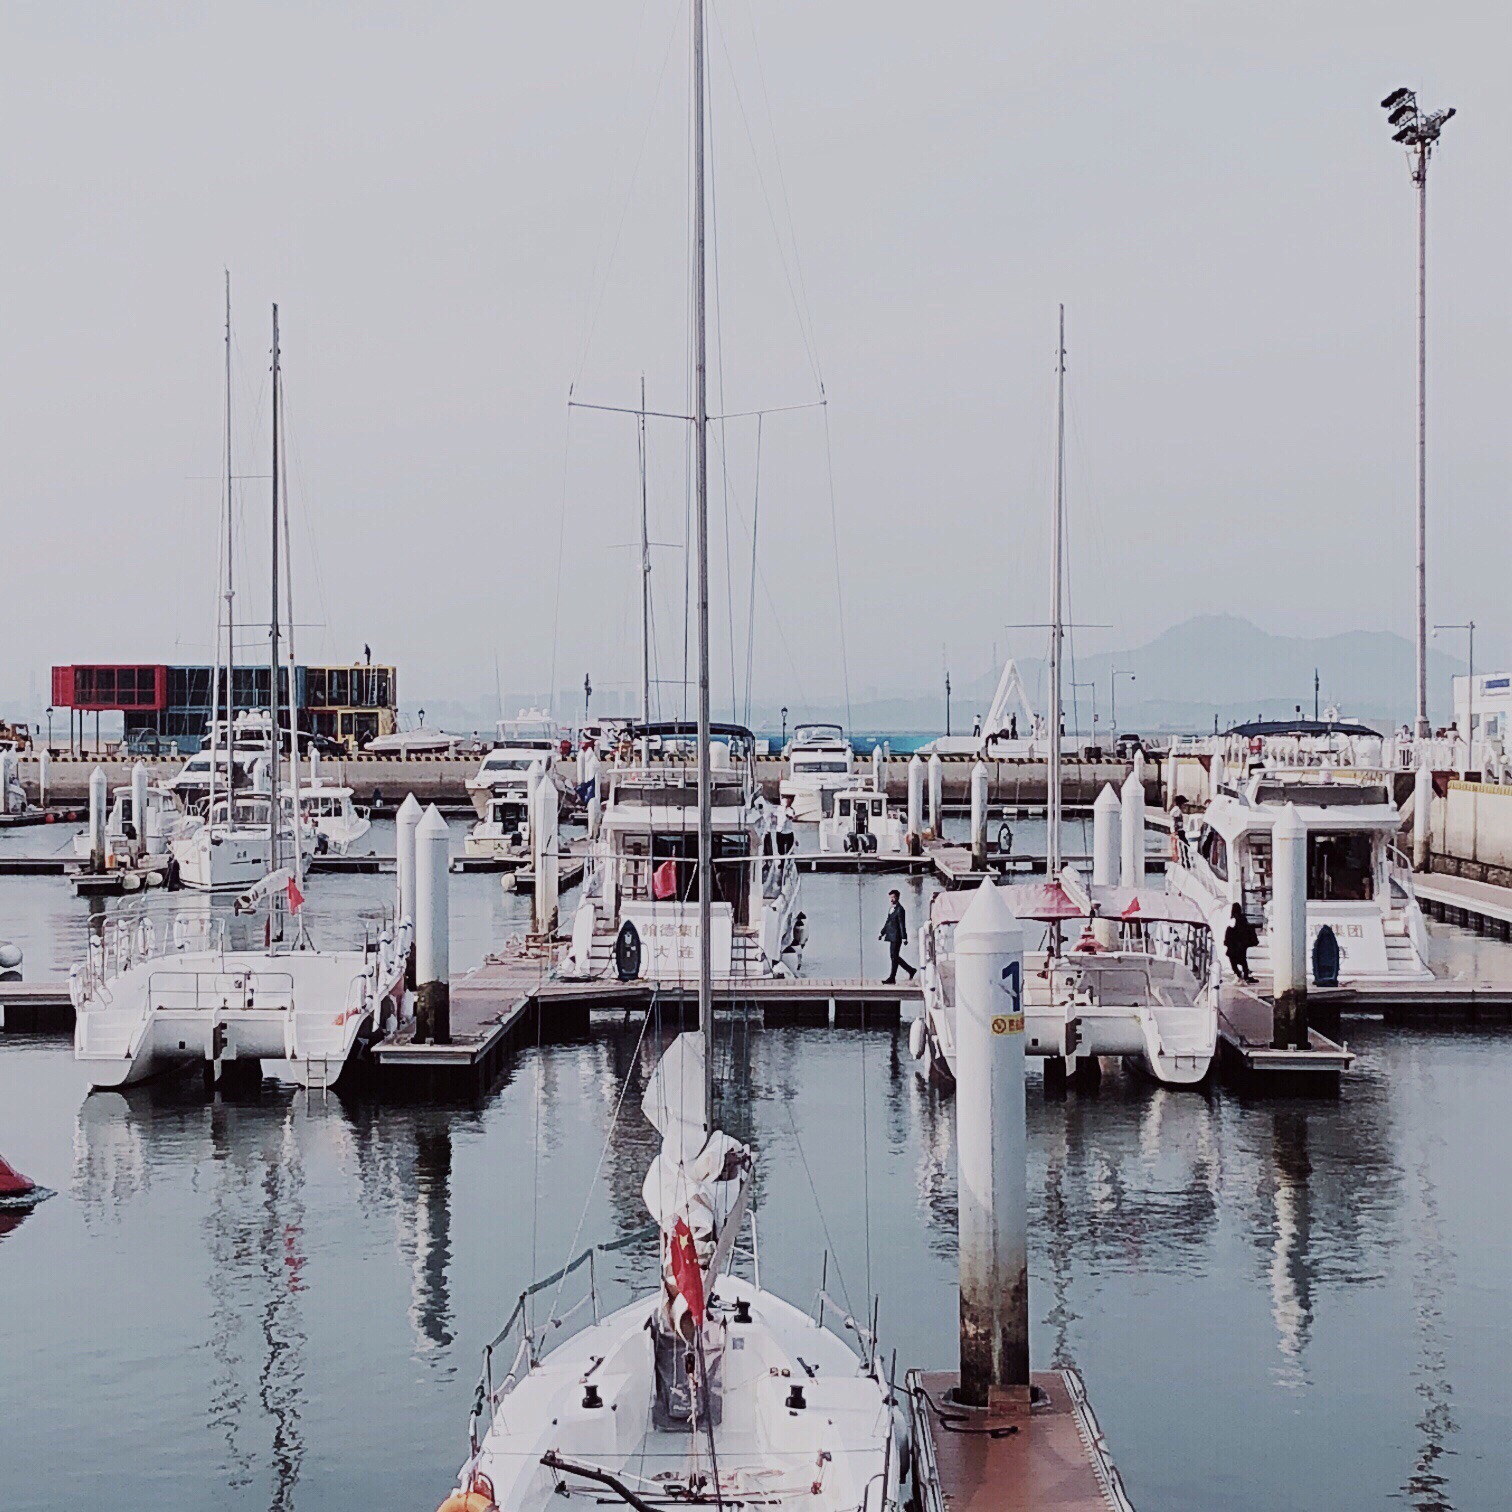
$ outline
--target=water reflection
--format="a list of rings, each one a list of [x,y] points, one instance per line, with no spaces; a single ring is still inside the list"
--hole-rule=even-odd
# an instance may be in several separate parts
[[[1274,1219],[1270,1283],[1271,1307],[1284,1367],[1277,1374],[1278,1383],[1294,1389],[1310,1384],[1303,1361],[1312,1330],[1314,1273],[1311,1261],[1312,1167],[1308,1151],[1308,1124],[1305,1112],[1289,1109],[1275,1112],[1273,1134],[1273,1193]]]

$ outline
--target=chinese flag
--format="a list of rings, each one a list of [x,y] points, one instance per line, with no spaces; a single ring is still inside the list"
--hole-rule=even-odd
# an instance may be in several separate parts
[[[288,904],[291,912],[297,912],[304,902],[304,896],[300,891],[294,878],[291,876],[287,883],[287,892]]]
[[[675,898],[677,890],[677,870],[675,860],[669,859],[656,867],[652,879],[652,894],[654,899],[663,900]]]
[[[678,1291],[686,1302],[695,1324],[701,1327],[705,1316],[705,1304],[703,1279],[690,1229],[684,1219],[678,1218],[671,1239],[671,1269]]]

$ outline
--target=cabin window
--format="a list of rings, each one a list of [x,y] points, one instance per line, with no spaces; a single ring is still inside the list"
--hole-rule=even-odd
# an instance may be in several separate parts
[[[872,801],[872,812],[874,816],[879,818],[883,816],[883,800],[879,799]]]
[[[839,807],[839,816],[842,818],[849,818],[851,811],[851,801],[848,799],[841,799]]]
[[[1355,832],[1333,833],[1309,833],[1307,852],[1307,897],[1317,901],[1368,902],[1373,896],[1373,854],[1372,837],[1367,833]]]
[[[1208,826],[1204,831],[1199,847],[1199,853],[1216,876],[1223,881],[1228,881],[1228,858],[1226,842],[1218,832]]]
[[[848,770],[847,763],[843,760],[824,761],[800,760],[795,759],[793,763],[794,774],[829,773],[845,774]]]

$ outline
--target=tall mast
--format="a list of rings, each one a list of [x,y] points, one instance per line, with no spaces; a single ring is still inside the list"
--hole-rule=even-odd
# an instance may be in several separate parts
[[[225,325],[224,460],[226,556],[225,565],[225,662],[220,664],[221,636],[217,634],[217,666],[213,675],[210,712],[211,756],[207,813],[214,808],[218,749],[215,733],[221,694],[214,684],[224,675],[227,768],[228,822],[232,817],[229,800],[234,796],[234,784],[231,778],[231,668],[234,664],[234,640],[232,631],[234,591],[232,421],[232,369],[230,276],[228,268],[225,272]]]
[[[704,1042],[705,1084],[705,1130],[713,1129],[712,886],[712,799],[709,746],[710,724],[706,329],[704,0],[692,0],[694,136],[693,191],[694,252],[693,281],[695,389],[694,397],[697,594],[698,686],[697,722],[699,957],[699,1023]]]
[[[1054,508],[1052,532],[1052,581],[1050,671],[1050,759],[1049,764],[1047,872],[1052,881],[1059,875],[1062,863],[1061,850],[1061,732],[1063,643],[1064,633],[1062,593],[1063,583],[1064,477],[1065,443],[1064,407],[1065,397],[1065,328],[1064,305],[1059,307],[1059,328],[1057,366],[1056,451],[1054,473]]]
[[[278,687],[279,653],[280,461],[280,434],[281,398],[278,306],[272,306],[272,460],[270,658],[269,710],[272,747],[269,771],[270,812],[269,825],[269,872],[278,870],[280,861],[279,810],[279,771],[281,760]]]
[[[640,501],[640,530],[642,597],[642,684],[641,714],[643,722],[649,723],[651,715],[650,688],[650,564],[647,510],[647,471],[645,377],[641,376],[640,409],[638,428],[641,496]]]
[[[304,879],[301,826],[301,774],[297,725],[298,697],[296,677],[295,618],[292,582],[292,531],[289,520],[289,493],[286,475],[281,481],[284,560],[285,611],[288,619],[287,647],[288,719],[290,747],[290,777],[293,829],[291,838],[293,873],[297,891],[303,895]],[[296,917],[296,939],[303,940],[305,934],[303,916],[301,912]],[[286,454],[280,464],[286,469]]]

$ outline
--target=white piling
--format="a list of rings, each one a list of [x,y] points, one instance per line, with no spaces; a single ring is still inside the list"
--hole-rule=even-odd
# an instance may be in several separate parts
[[[1307,1047],[1308,933],[1306,909],[1307,877],[1307,830],[1293,805],[1288,803],[1272,830],[1273,867],[1270,942],[1274,1002],[1273,1047],[1281,1049]]]
[[[416,832],[424,811],[411,791],[398,809],[396,816],[396,924],[401,925],[407,920],[414,926],[416,903]],[[405,986],[413,992],[416,984],[416,968],[414,931],[412,926],[405,965]]]
[[[98,765],[92,771],[89,781],[89,825],[91,869],[97,873],[105,871],[106,857],[107,780],[103,767]]]
[[[882,746],[880,742],[873,747],[871,755],[872,776],[874,785],[879,792],[885,792],[886,786],[886,775],[885,760]]]
[[[928,829],[937,840],[942,835],[942,810],[943,764],[940,754],[937,750],[931,754],[928,765]]]
[[[1137,769],[1126,778],[1122,788],[1121,803],[1121,880],[1124,887],[1141,887],[1145,877],[1145,795],[1140,775]]]
[[[139,761],[132,766],[131,785],[133,823],[136,839],[132,848],[135,856],[139,859],[146,854],[148,838],[147,825],[148,793],[148,773],[144,763]]]
[[[12,770],[15,759],[10,750],[0,750],[0,814],[10,813],[10,794],[12,779]]]
[[[970,841],[973,869],[985,870],[987,858],[988,773],[984,763],[979,761],[974,764],[970,779]]]
[[[51,766],[52,760],[50,751],[44,748],[39,756],[39,807],[47,807],[50,787]]]
[[[534,884],[532,913],[534,932],[539,935],[554,936],[558,920],[559,866],[558,845],[558,797],[555,784],[547,779],[536,784],[530,803],[530,835]]]
[[[427,808],[415,830],[415,917],[417,1001],[415,1040],[419,1043],[449,1044],[449,828],[434,803]]]
[[[918,754],[914,753],[910,758],[907,771],[907,832],[912,835],[921,835],[923,818],[924,764]]]
[[[990,881],[982,883],[956,929],[957,1018],[958,1222],[960,1309],[961,1400],[971,1406],[1027,1400],[1030,1387],[1026,1177],[1026,1132],[1022,982],[1023,935],[1001,892]]]
[[[1413,841],[1413,865],[1415,870],[1422,872],[1428,870],[1430,858],[1431,824],[1431,813],[1433,798],[1433,781],[1431,768],[1426,763],[1418,766],[1414,778]]]
[[[1121,802],[1117,791],[1110,782],[1104,785],[1093,805],[1092,878],[1093,887],[1111,887],[1118,885],[1121,859]],[[1117,925],[1115,921],[1099,919],[1094,928],[1094,938],[1105,948],[1111,949],[1117,944]]]

